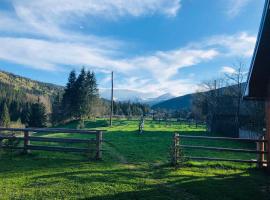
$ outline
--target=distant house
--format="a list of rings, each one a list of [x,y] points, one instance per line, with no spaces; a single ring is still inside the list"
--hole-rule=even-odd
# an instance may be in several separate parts
[[[266,106],[266,133],[265,137],[268,142],[268,152],[267,154],[268,168],[270,171],[270,9],[270,0],[266,0],[265,6],[263,14],[259,33],[252,61],[248,79],[248,82],[245,93],[245,99],[254,100],[261,100],[265,102]]]

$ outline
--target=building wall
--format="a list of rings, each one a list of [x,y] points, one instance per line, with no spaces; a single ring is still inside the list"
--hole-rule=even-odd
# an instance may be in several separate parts
[[[268,164],[268,169],[270,172],[270,82],[269,80],[268,89],[268,95],[266,101],[266,130],[267,128],[266,133],[265,139],[268,140],[267,150],[268,150],[267,158]]]

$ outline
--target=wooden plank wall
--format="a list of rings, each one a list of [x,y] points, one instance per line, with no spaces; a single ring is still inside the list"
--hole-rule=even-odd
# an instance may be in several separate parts
[[[267,150],[268,152],[266,157],[267,159],[267,166],[269,173],[270,171],[270,80],[269,82],[268,87],[268,91],[267,95],[268,94],[266,102],[266,127],[267,129],[265,139],[268,141],[266,147],[267,145]]]

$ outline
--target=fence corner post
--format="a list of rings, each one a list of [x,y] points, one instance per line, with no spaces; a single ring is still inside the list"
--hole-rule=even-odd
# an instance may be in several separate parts
[[[24,131],[24,148],[23,153],[26,154],[30,153],[30,149],[29,151],[28,147],[30,144],[29,135],[29,131]]]
[[[101,160],[102,158],[102,148],[101,150],[102,146],[102,141],[103,135],[102,131],[98,131],[96,134],[96,160]]]

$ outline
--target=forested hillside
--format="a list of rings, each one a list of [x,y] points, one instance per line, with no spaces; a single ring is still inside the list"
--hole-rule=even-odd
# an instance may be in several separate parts
[[[9,86],[9,89],[12,89],[18,92],[27,93],[34,95],[44,95],[53,96],[60,92],[62,92],[64,88],[60,86],[48,83],[45,83],[36,81],[23,77],[6,72],[2,71],[0,71],[0,84],[3,86]]]
[[[6,108],[8,109],[8,117],[5,113],[1,118],[9,118],[10,121],[15,122],[26,124],[30,120],[31,116],[34,120],[37,116],[34,115],[32,116],[30,114],[31,109],[34,109],[33,114],[37,111],[38,112],[51,113],[52,109],[52,101],[57,94],[63,92],[63,87],[47,83],[43,83],[9,73],[0,71],[0,105],[2,114],[4,114],[3,109]],[[2,126],[6,126],[5,122]]]
[[[195,96],[192,94],[182,96],[173,98],[162,102],[154,105],[154,106],[151,107],[154,109],[163,109],[171,111],[180,110],[191,110],[193,96]]]
[[[100,98],[95,76],[94,72],[86,71],[83,68],[81,72],[77,77],[75,71],[72,71],[68,80],[66,87],[36,81],[9,73],[0,71],[0,126],[10,126],[10,124],[23,125],[34,127],[41,127],[45,126],[49,123],[57,124],[65,121],[88,118],[88,117],[107,116],[110,112],[110,102],[104,99]],[[138,103],[124,102],[114,102],[114,115],[129,116],[139,116],[150,111],[150,109],[148,105]]]

